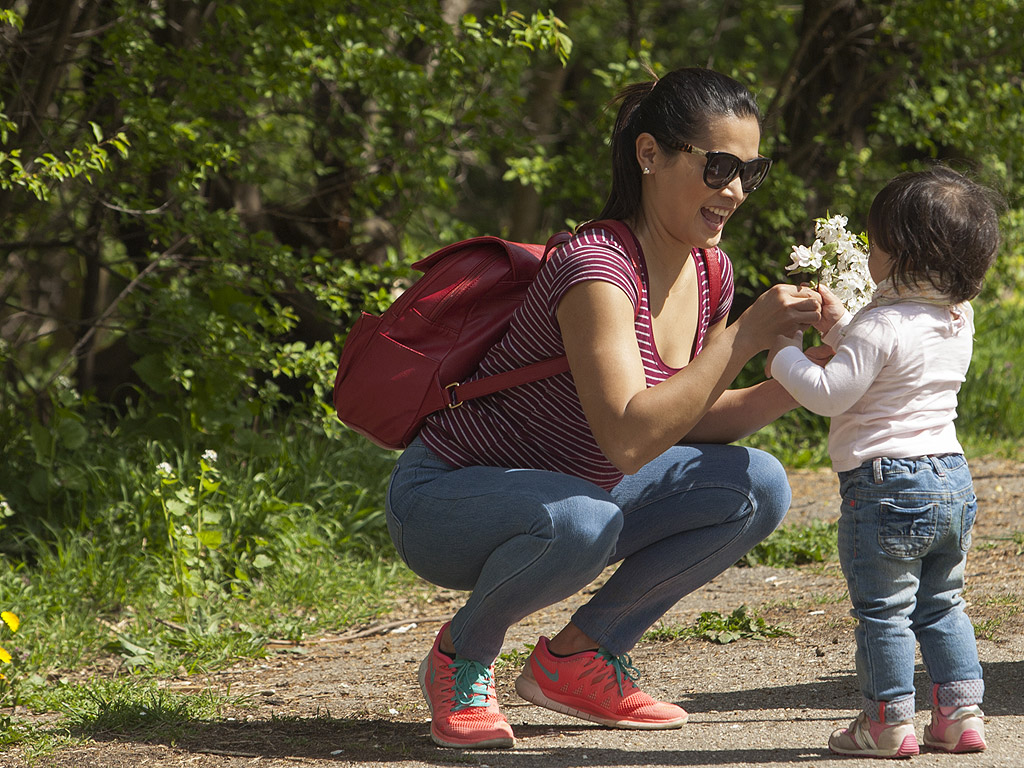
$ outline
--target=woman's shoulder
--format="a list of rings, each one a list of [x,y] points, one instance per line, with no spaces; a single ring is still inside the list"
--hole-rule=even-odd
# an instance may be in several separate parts
[[[638,250],[639,246],[630,228],[623,222],[606,220],[590,222],[580,226],[567,243],[568,250],[574,251],[587,250],[593,250],[597,253],[603,251],[609,251],[615,254],[628,256]]]
[[[598,222],[576,232],[551,258],[573,268],[580,269],[596,266],[637,274],[641,271],[641,258],[638,242],[628,242],[627,238],[632,238],[632,232],[621,222],[618,227],[603,226]]]
[[[542,283],[550,286],[550,290],[557,294],[578,283],[593,280],[610,282],[619,286],[629,295],[635,306],[639,305],[643,281],[643,270],[635,250],[628,247],[620,240],[624,235],[620,227],[617,232],[611,228],[592,226],[578,232],[552,254],[542,271]]]

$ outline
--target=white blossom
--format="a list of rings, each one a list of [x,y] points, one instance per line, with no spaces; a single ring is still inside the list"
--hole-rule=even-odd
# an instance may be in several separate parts
[[[791,262],[787,267],[788,273],[816,273],[818,283],[831,289],[850,312],[855,312],[869,302],[875,287],[868,269],[868,255],[864,237],[850,232],[846,229],[848,218],[839,214],[829,217],[815,219],[815,239],[811,246],[792,245]]]
[[[838,242],[844,234],[848,234],[845,229],[848,221],[847,217],[838,215],[827,218],[820,218],[816,220],[816,235],[822,242],[827,244]]]
[[[790,273],[799,272],[817,272],[821,267],[824,254],[821,250],[821,242],[817,240],[810,247],[802,245],[792,246],[791,263],[787,268]]]
[[[168,462],[162,462],[156,466],[156,470],[158,474],[164,477],[168,477],[173,475],[173,470],[171,466]]]
[[[217,452],[211,449],[207,449],[202,455],[203,460],[207,461],[208,463],[212,464],[216,462],[218,458]]]

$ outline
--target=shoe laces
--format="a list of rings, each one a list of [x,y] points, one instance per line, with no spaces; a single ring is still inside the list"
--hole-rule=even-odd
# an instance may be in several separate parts
[[[633,665],[631,658],[628,654],[614,655],[604,649],[599,649],[594,657],[600,660],[614,673],[614,681],[617,685],[620,696],[624,696],[623,685],[623,679],[629,680],[628,687],[634,687],[633,683],[640,678],[639,672]]]
[[[494,682],[491,669],[479,662],[467,659],[457,658],[450,665],[455,671],[453,689],[454,694],[452,710],[456,711],[471,707],[488,707]]]

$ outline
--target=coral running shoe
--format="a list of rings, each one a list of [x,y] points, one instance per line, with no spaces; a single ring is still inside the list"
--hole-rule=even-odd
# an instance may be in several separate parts
[[[657,701],[639,689],[634,683],[638,675],[628,655],[614,656],[603,650],[582,652],[566,657],[553,656],[548,649],[548,638],[542,636],[515,683],[516,692],[526,700],[554,711],[612,727],[628,729],[669,729],[681,727],[688,719],[686,711],[672,703]]]
[[[439,632],[432,648],[419,667],[419,680],[423,693],[431,712],[431,738],[437,745],[458,748],[506,748],[514,746],[515,740],[511,727],[498,708],[494,679],[493,665],[488,667],[479,662],[458,658],[453,659],[440,650],[440,638],[449,624],[445,624]]]
[[[898,723],[888,724],[873,720],[862,710],[848,728],[834,731],[829,740],[829,748],[835,754],[883,758],[909,758],[920,753],[919,746],[916,737],[912,718]]]
[[[979,752],[986,749],[983,713],[979,706],[972,705],[958,708],[946,716],[937,706],[932,711],[931,723],[924,730],[924,744],[929,747],[951,753]]]

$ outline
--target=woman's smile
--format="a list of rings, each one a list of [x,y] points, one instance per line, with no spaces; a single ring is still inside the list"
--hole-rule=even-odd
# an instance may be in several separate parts
[[[725,222],[734,209],[723,207],[711,206],[701,207],[701,214],[704,220],[713,231],[718,232],[723,230]]]

